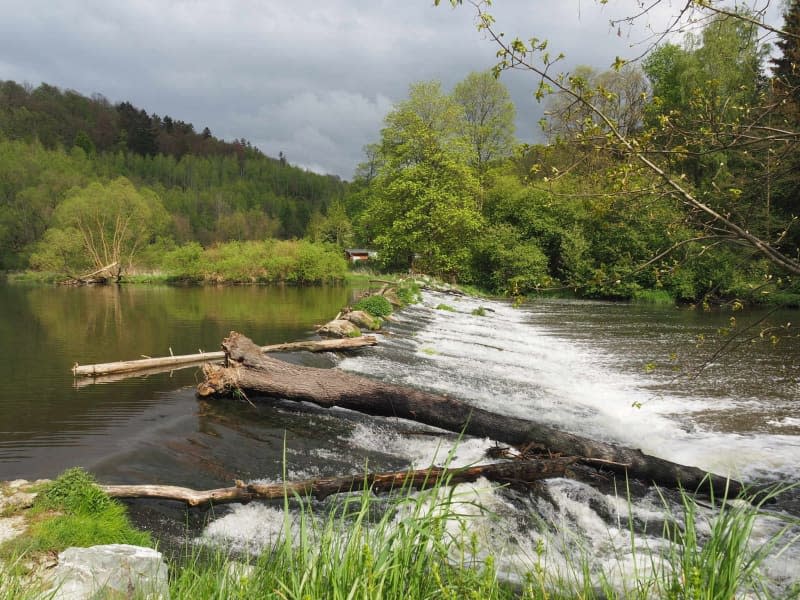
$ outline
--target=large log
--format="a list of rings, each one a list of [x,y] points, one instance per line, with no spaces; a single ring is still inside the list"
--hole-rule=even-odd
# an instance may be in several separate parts
[[[567,467],[575,462],[576,458],[554,458],[535,460],[520,460],[459,468],[446,468],[434,467],[418,470],[377,473],[330,478],[320,478],[293,482],[262,484],[237,482],[235,487],[199,491],[184,487],[161,485],[100,485],[101,489],[111,497],[161,499],[182,501],[191,506],[237,502],[248,502],[255,499],[272,500],[298,495],[302,497],[311,496],[321,499],[333,494],[368,489],[376,492],[410,488],[418,489],[431,487],[438,484],[454,484],[474,481],[481,477],[498,482],[510,484],[525,484],[546,478],[563,476]]]
[[[739,494],[742,490],[742,484],[694,467],[682,465],[616,444],[593,440],[525,419],[499,415],[450,397],[374,380],[335,369],[321,369],[294,365],[263,355],[252,341],[239,333],[231,332],[222,345],[229,359],[229,367],[204,365],[205,381],[199,384],[197,392],[200,397],[232,395],[236,390],[244,391],[248,397],[261,395],[298,401],[308,401],[323,407],[341,407],[376,416],[399,417],[474,436],[485,437],[520,447],[534,443],[553,453],[587,458],[590,464],[604,463],[609,470],[650,483],[671,487],[681,487],[689,491],[699,491],[709,484],[715,494]]]
[[[89,365],[80,365],[76,363],[72,368],[73,376],[95,377],[114,374],[129,373],[157,369],[168,370],[185,366],[193,366],[204,362],[225,359],[225,351],[216,351],[195,354],[141,359]],[[361,336],[361,337],[327,340],[313,340],[272,345],[259,347],[261,352],[285,352],[298,351],[321,352],[349,350],[372,346],[377,344],[377,339],[373,336]]]

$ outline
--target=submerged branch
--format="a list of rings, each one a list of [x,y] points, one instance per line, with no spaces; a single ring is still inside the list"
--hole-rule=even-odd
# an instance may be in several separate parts
[[[528,484],[541,479],[563,476],[568,467],[576,462],[574,457],[530,460],[519,460],[458,468],[431,467],[426,469],[377,473],[328,478],[320,478],[284,483],[245,483],[237,481],[236,486],[202,491],[182,487],[163,485],[100,485],[101,489],[110,496],[116,498],[143,498],[181,501],[191,506],[260,500],[275,500],[290,496],[313,496],[319,500],[331,495],[368,489],[373,492],[384,492],[411,488],[420,489],[475,481],[480,477],[506,484]]]

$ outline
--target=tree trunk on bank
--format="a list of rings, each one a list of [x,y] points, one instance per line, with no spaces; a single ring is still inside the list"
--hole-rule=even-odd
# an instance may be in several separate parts
[[[645,454],[639,450],[589,439],[524,419],[495,414],[446,396],[382,382],[351,374],[335,369],[321,369],[294,365],[263,355],[253,341],[233,331],[223,342],[222,347],[230,362],[230,367],[204,366],[206,381],[199,385],[197,392],[200,397],[231,395],[235,390],[243,390],[248,396],[261,395],[298,401],[308,401],[327,408],[336,406],[372,415],[403,418],[478,437],[486,437],[519,447],[533,444],[553,453],[589,459],[579,461],[596,466],[600,463],[609,470],[651,483],[671,487],[681,487],[689,491],[702,491],[709,483],[716,495],[734,495],[742,491],[742,484],[726,478]]]
[[[285,495],[313,496],[322,499],[332,494],[369,489],[373,491],[388,491],[409,488],[419,489],[432,487],[438,484],[473,482],[481,476],[493,481],[510,484],[525,484],[546,478],[563,476],[567,467],[575,462],[575,458],[555,458],[538,460],[519,460],[460,468],[431,468],[412,471],[401,471],[316,479],[293,482],[266,484],[247,484],[240,482],[234,487],[200,491],[182,487],[162,485],[100,485],[101,489],[111,497],[120,498],[143,498],[181,501],[193,506],[234,502],[246,502],[257,499],[266,500],[283,499]]]

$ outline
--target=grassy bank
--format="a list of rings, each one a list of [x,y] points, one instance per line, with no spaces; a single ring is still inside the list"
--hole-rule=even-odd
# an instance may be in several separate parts
[[[674,515],[668,508],[662,543],[646,553],[634,550],[633,567],[621,584],[606,573],[593,571],[587,555],[567,556],[567,569],[550,569],[546,560],[549,548],[540,541],[527,571],[500,574],[492,550],[481,547],[469,524],[476,510],[465,510],[466,503],[474,506],[474,496],[460,496],[458,489],[440,485],[424,492],[401,491],[387,502],[366,490],[338,497],[326,514],[315,514],[304,499],[284,499],[282,533],[275,542],[253,554],[232,554],[221,548],[195,546],[170,566],[170,598],[175,599],[236,598],[346,599],[351,598],[531,599],[574,598],[694,598],[775,597],[760,571],[765,558],[790,540],[788,534],[795,521],[780,522],[769,537],[752,544],[755,522],[764,516],[763,504],[773,498],[770,494],[757,503],[719,501],[708,519],[689,495],[682,495],[682,504]],[[34,582],[18,578],[36,556],[63,549],[67,545],[87,545],[119,541],[152,546],[149,536],[132,530],[118,504],[106,497],[81,470],[70,470],[51,487],[42,491],[31,512],[31,533],[1,547],[5,568],[0,573],[0,600],[35,598],[38,591]],[[800,594],[800,589],[783,589],[779,598]],[[631,529],[631,548],[643,547]]]

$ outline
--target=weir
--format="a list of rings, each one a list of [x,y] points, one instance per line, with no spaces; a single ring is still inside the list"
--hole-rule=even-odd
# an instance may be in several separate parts
[[[367,354],[340,359],[339,369],[466,400],[477,407],[514,417],[536,420],[581,435],[641,449],[656,456],[760,483],[796,480],[800,448],[797,436],[784,434],[779,426],[760,434],[731,430],[726,414],[735,414],[751,402],[744,388],[723,387],[729,394],[710,395],[718,385],[717,374],[692,386],[676,378],[670,355],[684,347],[684,359],[701,360],[692,337],[701,320],[689,311],[669,310],[662,322],[652,319],[660,310],[619,304],[560,301],[534,303],[517,310],[507,303],[425,293],[424,306],[410,306],[398,314],[390,335]],[[631,577],[635,554],[662,547],[661,531],[668,511],[680,514],[679,498],[662,490],[603,486],[556,478],[540,483],[535,493],[496,489],[489,481],[459,485],[456,492],[483,547],[502,558],[500,567],[509,577],[536,564],[538,548],[545,547],[549,566],[567,570],[577,553],[590,557],[592,569],[602,570],[622,582]],[[455,456],[455,465],[478,463],[493,446],[492,440],[462,440],[405,434],[398,423],[362,421],[346,439],[353,448],[372,453],[378,451],[420,467]],[[237,547],[248,546],[248,539],[273,540],[280,528],[281,513],[253,506],[236,510],[210,526],[204,535],[207,540]],[[800,548],[794,546],[768,564],[774,573],[789,574],[800,558]],[[761,409],[771,413],[784,403],[780,395],[764,399]],[[760,520],[755,531],[760,537],[775,529],[775,522]],[[473,501],[484,505],[494,515],[490,518],[473,509]],[[717,511],[700,507],[701,519],[713,519]],[[792,492],[776,510],[793,509]],[[472,314],[479,305],[491,308],[483,318]],[[714,430],[707,425],[714,414],[720,420]],[[443,302],[456,311],[435,310]],[[633,543],[629,528],[638,531]]]

